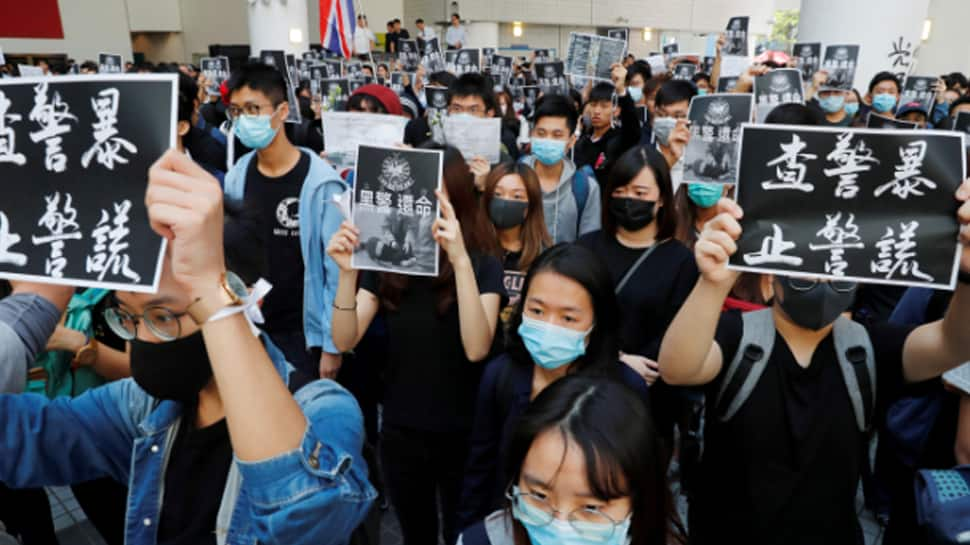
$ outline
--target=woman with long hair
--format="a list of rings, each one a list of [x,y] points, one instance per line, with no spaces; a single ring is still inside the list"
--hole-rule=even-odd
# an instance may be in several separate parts
[[[335,298],[332,325],[334,345],[344,352],[354,348],[378,313],[384,317],[388,334],[388,355],[381,436],[382,466],[391,502],[399,518],[405,545],[424,545],[439,541],[438,496],[443,507],[443,533],[446,543],[456,538],[455,514],[474,411],[474,402],[482,369],[481,363],[492,351],[499,311],[506,294],[502,285],[502,266],[495,254],[495,236],[474,198],[472,173],[459,152],[450,146],[443,149],[443,190],[437,192],[443,216],[432,225],[434,236],[443,253],[438,277],[430,278],[365,271],[357,288],[358,271],[351,268],[351,255],[360,247],[359,230],[346,221],[332,239],[327,251],[341,269]]]
[[[506,463],[508,479],[503,483],[505,495],[504,507],[462,532],[458,545],[537,545],[593,543],[609,545],[663,545],[684,541],[684,532],[678,520],[666,479],[666,464],[647,409],[628,388],[610,379],[578,375],[560,379],[537,396],[518,422],[510,442]]]

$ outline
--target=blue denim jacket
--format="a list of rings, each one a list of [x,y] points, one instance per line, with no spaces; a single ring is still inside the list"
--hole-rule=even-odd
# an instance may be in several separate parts
[[[127,545],[154,545],[157,541],[157,525],[162,509],[166,468],[181,420],[181,404],[153,399],[128,378],[89,391],[78,397],[52,400],[34,394],[0,395],[0,480],[13,488],[66,485],[109,476],[129,486],[126,522]],[[262,461],[246,462],[235,459],[230,470],[214,530],[220,545],[286,544],[339,545],[347,543],[352,532],[363,520],[376,494],[367,479],[367,468],[362,456],[363,425],[361,412],[352,396],[332,380],[318,380],[304,386],[294,396],[308,421],[301,448]],[[264,342],[278,372],[287,382],[292,368],[264,335]],[[169,498],[173,501],[192,501],[192,498]]]
[[[331,332],[332,307],[339,279],[339,267],[326,253],[327,244],[339,228],[343,218],[338,208],[329,204],[333,195],[343,193],[348,187],[333,168],[309,148],[298,148],[311,157],[310,169],[301,191],[299,207],[301,249],[304,262],[304,288],[303,321],[307,347],[321,347],[323,351],[332,354],[340,353],[333,343]],[[225,194],[228,201],[242,202],[245,195],[246,173],[255,152],[242,156],[225,177]]]

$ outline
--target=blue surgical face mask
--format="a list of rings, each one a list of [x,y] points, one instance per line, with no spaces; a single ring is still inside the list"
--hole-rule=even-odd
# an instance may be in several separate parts
[[[566,142],[562,140],[539,138],[533,138],[531,142],[531,149],[532,153],[537,159],[541,163],[547,166],[551,166],[557,164],[564,158],[566,149]]]
[[[272,115],[261,115],[255,116],[245,115],[241,115],[235,120],[234,127],[234,131],[236,135],[245,146],[254,150],[260,150],[266,148],[274,139],[277,133],[278,129],[273,129],[271,125]]]
[[[653,123],[653,132],[656,142],[664,146],[668,145],[670,135],[676,126],[677,121],[676,118],[670,117],[655,117]]]
[[[523,315],[518,332],[526,348],[532,357],[536,364],[546,369],[556,369],[573,362],[586,353],[586,338],[592,331],[592,327],[586,331],[578,331],[559,326]]]
[[[875,95],[872,101],[872,106],[875,111],[879,113],[886,113],[891,111],[896,106],[897,98],[895,95],[888,93],[882,93]]]
[[[533,545],[622,545],[626,543],[630,528],[631,520],[629,516],[617,525],[602,523],[576,522],[582,525],[583,534],[579,533],[573,525],[566,521],[557,518],[546,525],[541,522],[548,519],[548,515],[525,499],[513,500],[512,512],[515,518],[524,526]],[[513,487],[513,494],[519,494],[519,487]]]
[[[845,103],[844,106],[845,111],[848,116],[854,116],[858,113],[859,109],[859,102],[853,102],[851,103]]]
[[[823,97],[820,97],[818,102],[822,110],[828,113],[835,113],[843,109],[845,102],[845,97],[841,94],[835,94]]]
[[[704,96],[708,94],[709,93],[708,89],[703,88],[699,88],[697,92],[699,96]]]
[[[722,196],[723,192],[723,186],[719,184],[705,183],[688,183],[688,198],[698,207],[706,209],[715,206]]]
[[[643,87],[628,87],[627,89],[629,93],[632,100],[636,103],[640,102],[643,97]]]

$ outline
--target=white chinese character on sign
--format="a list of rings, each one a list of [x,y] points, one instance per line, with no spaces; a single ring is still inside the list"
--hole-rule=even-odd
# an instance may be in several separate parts
[[[796,256],[784,255],[784,252],[793,249],[796,245],[792,242],[784,240],[782,230],[777,224],[773,224],[773,234],[764,238],[760,251],[746,254],[743,257],[744,262],[749,265],[761,265],[774,263],[795,266],[800,266],[804,260],[800,257]]]
[[[0,90],[0,163],[11,163],[21,166],[26,163],[26,159],[24,155],[16,152],[16,136],[12,127],[8,127],[7,124],[21,121],[22,115],[15,113],[7,113],[12,103],[6,96],[4,92]]]
[[[360,193],[360,201],[358,205],[362,210],[371,210],[374,208],[373,191],[364,189],[362,189]]]
[[[836,148],[826,156],[826,160],[835,162],[838,167],[822,170],[826,176],[839,176],[838,184],[835,190],[835,197],[845,199],[852,199],[858,194],[859,188],[857,184],[857,179],[860,173],[869,171],[872,164],[878,164],[879,160],[873,156],[873,151],[866,146],[865,142],[860,139],[857,145],[853,147],[852,140],[853,134],[848,132],[839,135]]]
[[[410,217],[414,215],[414,200],[413,195],[407,194],[400,194],[398,198],[398,209],[400,214],[406,216]]]
[[[804,192],[811,192],[815,189],[813,184],[803,182],[807,171],[805,164],[798,162],[816,159],[816,155],[802,152],[808,143],[802,142],[798,134],[793,134],[791,144],[781,144],[783,154],[767,163],[767,166],[777,166],[776,171],[777,181],[765,181],[761,184],[764,190],[785,189],[792,189]]]
[[[906,223],[901,223],[897,239],[892,227],[887,227],[886,234],[875,244],[879,250],[878,258],[870,263],[872,273],[886,274],[885,279],[891,279],[898,273],[903,276],[909,276],[926,281],[934,281],[931,276],[919,270],[919,264],[916,260],[916,242],[912,240],[920,224],[916,221],[911,221]]]
[[[69,106],[63,102],[59,93],[55,92],[52,101],[48,102],[48,81],[43,81],[34,87],[35,97],[34,106],[29,114],[29,120],[41,126],[40,130],[30,133],[31,140],[35,143],[45,141],[46,147],[45,168],[49,171],[60,173],[66,171],[67,157],[61,150],[62,135],[69,133],[72,128],[65,123],[68,120],[78,121],[76,117],[69,112]]]
[[[14,252],[13,247],[21,241],[21,236],[15,233],[11,232],[9,221],[5,213],[0,212],[0,264],[10,264],[21,267],[27,264],[27,258],[25,254]]]
[[[98,280],[102,282],[106,274],[121,275],[134,282],[140,281],[140,276],[129,268],[130,257],[126,251],[130,244],[125,240],[130,231],[127,226],[129,220],[128,213],[131,208],[131,202],[126,200],[119,203],[114,203],[114,215],[113,219],[107,210],[102,210],[101,217],[96,227],[92,233],[95,243],[93,250],[94,254],[87,257],[86,264],[86,272],[99,273]]]
[[[432,204],[430,200],[423,194],[415,203],[415,210],[416,214],[422,217],[426,217],[432,215]]]
[[[65,240],[79,240],[83,237],[76,222],[77,211],[72,205],[72,197],[69,193],[64,194],[63,210],[60,206],[61,194],[56,192],[52,195],[45,196],[46,206],[46,213],[38,220],[38,225],[47,229],[48,234],[44,236],[32,236],[32,243],[36,246],[50,243],[50,255],[45,264],[45,273],[55,278],[63,278],[63,268],[67,265],[67,260],[64,256]]]
[[[826,225],[816,233],[816,237],[821,237],[829,242],[825,244],[809,244],[809,249],[813,251],[830,251],[830,256],[824,267],[827,273],[838,276],[843,276],[848,263],[844,260],[845,249],[864,249],[865,247],[858,234],[859,228],[854,222],[854,214],[849,214],[848,219],[842,224],[842,212],[831,215],[826,214]]]
[[[714,135],[715,127],[708,125],[704,125],[702,129],[702,141],[709,143],[714,141]]]
[[[95,156],[97,161],[112,171],[116,163],[127,164],[129,160],[120,155],[122,148],[130,153],[138,153],[135,145],[118,135],[117,122],[120,94],[116,88],[109,88],[99,92],[98,97],[91,99],[92,106],[97,117],[97,121],[93,124],[95,144],[82,155],[81,160],[82,166],[86,168]]]
[[[390,212],[390,208],[392,203],[392,195],[390,192],[378,191],[376,195],[377,212],[386,214]]]
[[[936,189],[936,183],[922,175],[921,170],[927,147],[926,142],[921,140],[900,148],[899,153],[902,163],[895,166],[894,180],[880,186],[874,191],[874,196],[879,197],[887,190],[891,189],[892,193],[902,199],[907,199],[910,195],[923,196],[924,192],[920,191],[922,185],[930,189]]]

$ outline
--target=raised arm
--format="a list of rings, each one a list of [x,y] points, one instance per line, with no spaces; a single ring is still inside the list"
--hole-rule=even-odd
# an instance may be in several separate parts
[[[333,305],[333,316],[331,326],[333,342],[337,349],[345,352],[353,349],[360,341],[376,315],[379,308],[379,301],[376,295],[366,290],[357,288],[358,272],[351,267],[351,256],[359,244],[359,229],[350,222],[345,221],[329,243],[327,252],[340,269],[337,289]]]

